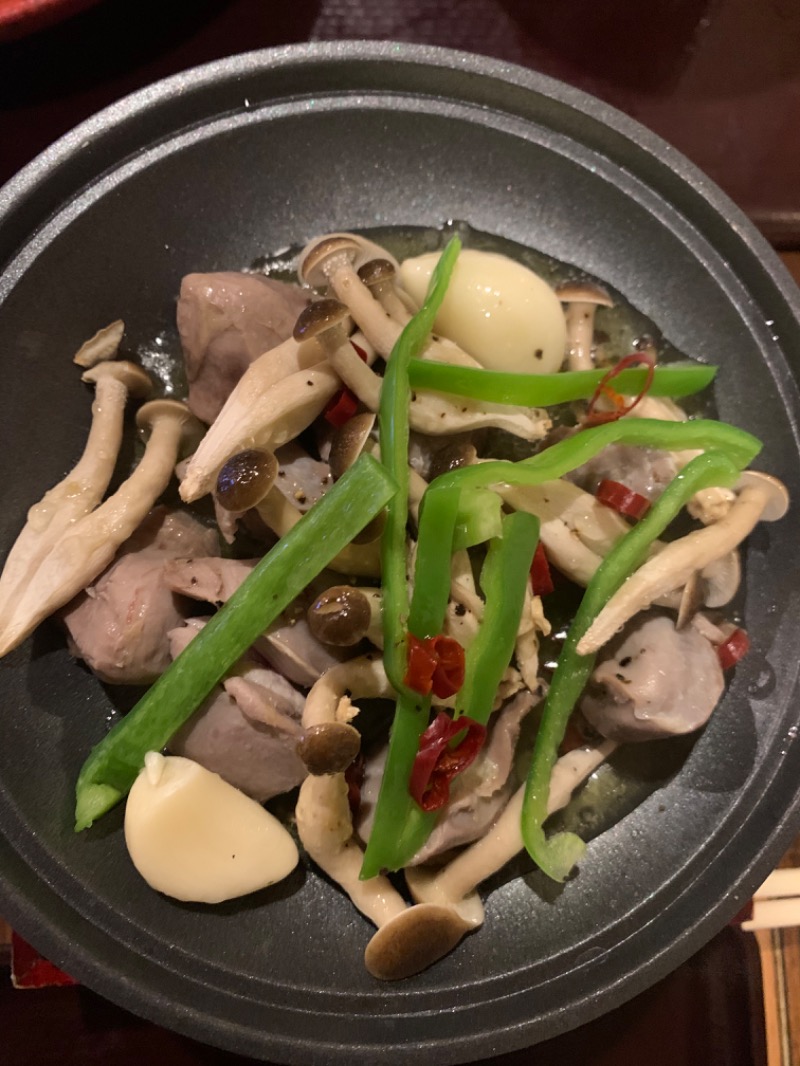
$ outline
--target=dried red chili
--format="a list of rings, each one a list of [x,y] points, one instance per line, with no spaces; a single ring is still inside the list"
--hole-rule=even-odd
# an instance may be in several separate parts
[[[653,382],[655,362],[652,357],[643,353],[631,353],[621,359],[600,381],[589,403],[586,414],[582,420],[582,427],[586,428],[615,421],[632,411],[648,392]],[[631,402],[611,387],[611,381],[625,369],[638,365],[648,366],[648,373],[642,389]],[[614,408],[610,411],[595,411],[595,406],[601,397],[609,398]]]
[[[441,635],[429,638],[421,639],[408,633],[408,659],[404,685],[423,695],[428,695],[432,693],[440,699],[445,699],[459,691],[464,682],[465,664],[464,648],[453,638]]]
[[[720,664],[723,670],[729,669],[738,663],[748,652],[750,645],[749,638],[745,630],[741,628],[735,628],[721,644],[717,645],[716,649]]]
[[[446,712],[441,711],[422,735],[412,770],[409,785],[410,794],[417,804],[426,812],[438,810],[446,804],[449,798],[450,783],[456,775],[468,768],[481,750],[486,738],[486,727],[465,715],[453,720]],[[465,734],[454,748],[449,745],[459,734]]]
[[[619,482],[609,479],[604,479],[597,489],[596,496],[599,501],[624,516],[637,520],[643,517],[650,508],[650,500]]]
[[[358,401],[354,394],[347,388],[343,388],[336,393],[324,410],[323,414],[327,422],[337,429],[342,427],[356,413],[358,406]]]
[[[537,545],[530,568],[531,589],[534,596],[544,596],[554,591],[554,585],[547,557],[541,540]]]

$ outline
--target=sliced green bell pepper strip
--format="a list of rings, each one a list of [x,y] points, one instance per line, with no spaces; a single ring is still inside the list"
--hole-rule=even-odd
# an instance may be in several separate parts
[[[488,723],[501,679],[511,660],[521,619],[531,564],[539,536],[539,519],[524,512],[514,512],[503,519],[502,538],[491,541],[481,572],[480,583],[485,599],[484,615],[475,639],[466,652],[464,683],[456,698],[455,717],[464,714],[484,725]]]
[[[161,750],[249,646],[391,499],[397,488],[387,470],[370,456],[363,455],[263,558],[244,582],[133,708],[91,752],[81,771],[76,786],[76,830],[85,829],[126,795],[143,765],[146,752]]]
[[[541,374],[513,373],[447,364],[432,360],[412,359],[409,366],[409,379],[412,388],[423,388],[494,403],[539,407],[555,405],[592,397],[603,378],[611,368]],[[656,366],[648,394],[657,397],[684,397],[698,392],[710,384],[718,367],[691,363]],[[613,378],[613,391],[628,395],[637,395],[646,385],[647,369],[630,368],[622,371]]]
[[[406,662],[405,629],[409,606],[408,587],[406,577],[406,530],[408,515],[408,455],[409,427],[408,414],[411,391],[408,378],[408,361],[421,350],[431,330],[448,285],[461,245],[460,239],[453,237],[441,255],[433,272],[425,301],[420,309],[405,326],[391,353],[382,382],[378,417],[381,446],[381,460],[397,486],[397,492],[387,507],[386,520],[381,542],[381,558],[383,602],[384,662],[388,678],[397,691],[401,691]]]
[[[466,549],[502,536],[503,506],[500,496],[491,490],[478,488],[465,490],[459,493],[460,498],[452,545],[453,552]]]
[[[741,468],[723,453],[711,450],[694,459],[673,479],[642,520],[625,535],[605,558],[590,581],[561,651],[546,699],[524,795],[521,825],[523,840],[530,855],[541,869],[554,880],[563,882],[583,853],[586,844],[576,834],[564,832],[546,839],[543,826],[546,819],[551,775],[569,718],[594,666],[596,655],[579,656],[576,647],[598,613],[622,584],[646,559],[651,546],[696,491],[716,486],[731,487],[739,477]]]
[[[461,489],[491,486],[495,484],[532,485],[558,478],[582,465],[609,444],[621,443],[671,451],[713,449],[723,451],[739,469],[745,469],[762,448],[761,441],[745,431],[721,422],[701,419],[682,422],[670,422],[653,419],[624,418],[615,422],[580,431],[527,459],[518,462],[495,460],[457,469],[441,475],[430,484],[428,492],[440,488],[457,486]]]

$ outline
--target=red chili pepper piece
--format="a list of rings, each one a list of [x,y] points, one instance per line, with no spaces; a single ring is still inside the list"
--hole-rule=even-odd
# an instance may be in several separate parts
[[[653,382],[655,362],[651,356],[641,353],[631,353],[623,358],[602,378],[591,399],[582,422],[582,427],[586,428],[615,421],[632,411],[647,393]],[[637,396],[630,403],[610,386],[611,381],[625,369],[636,365],[644,365],[648,367],[648,373],[643,387]],[[594,410],[596,404],[603,395],[612,402],[614,409],[607,412]]]
[[[749,638],[745,630],[736,627],[729,635],[725,641],[715,647],[722,669],[726,670],[737,664],[748,652],[750,645]]]
[[[361,791],[365,777],[366,761],[364,754],[360,751],[355,760],[346,768],[344,775],[348,790],[348,803],[352,818],[357,817],[361,802]]]
[[[364,363],[368,362],[367,352],[361,347],[352,340],[350,342],[355,351],[360,358]]]
[[[409,790],[412,797],[424,811],[438,810],[446,804],[449,798],[450,782],[473,762],[485,742],[486,727],[466,716],[453,719],[442,710],[422,735],[409,782]],[[451,741],[462,733],[462,738],[455,747],[450,747]]]
[[[541,540],[537,545],[530,568],[530,576],[532,593],[536,596],[544,596],[554,591],[554,585],[547,557]]]
[[[358,406],[358,400],[348,388],[344,388],[335,394],[324,410],[324,418],[335,428],[340,428],[356,413]]]
[[[445,699],[459,691],[464,682],[465,664],[464,648],[455,639],[441,635],[430,638],[420,639],[409,632],[408,637],[408,664],[404,684],[422,695],[428,695],[432,693],[441,699]]]
[[[599,501],[624,516],[637,520],[643,517],[650,508],[650,500],[619,482],[605,478],[597,488],[596,496]]]

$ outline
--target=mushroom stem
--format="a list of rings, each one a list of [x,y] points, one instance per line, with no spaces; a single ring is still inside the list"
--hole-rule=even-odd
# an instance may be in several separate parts
[[[767,516],[780,513],[780,508],[772,506],[776,494],[775,479],[765,478],[761,481],[747,481],[727,514],[713,525],[693,532],[668,544],[656,555],[647,560],[622,586],[599,613],[576,647],[579,655],[594,654],[633,616],[646,608],[658,598],[686,584],[696,570],[700,570],[734,550],[749,534],[761,518],[773,520]]]
[[[26,585],[31,582],[41,562],[71,526],[98,505],[108,487],[118,456],[122,438],[124,410],[129,396],[144,398],[152,388],[151,380],[142,369],[129,362],[105,362],[84,373],[82,380],[95,384],[95,395],[92,406],[92,421],[82,456],[69,474],[29,509],[26,523],[11,549],[0,577],[0,615],[5,613],[12,601],[18,601]]]
[[[598,306],[612,307],[614,303],[606,290],[592,283],[571,282],[561,285],[555,290],[560,300],[566,305],[565,318],[567,333],[566,354],[569,371],[593,369],[594,365],[593,348],[595,315]]]
[[[363,881],[360,876],[364,853],[354,837],[348,798],[348,786],[342,773],[325,776],[308,776],[301,786],[296,807],[296,823],[301,842],[312,860],[346,891],[352,902],[378,929],[365,950],[365,966],[374,977],[384,980],[402,979],[426,968],[454,947],[468,928],[452,908],[426,904],[409,907],[387,877],[380,875]]]
[[[356,712],[351,703],[351,696],[363,698],[388,698],[393,692],[385,673],[382,661],[379,657],[362,656],[330,668],[314,684],[308,694],[303,711],[302,722],[305,736],[297,751],[313,775],[342,771],[359,752],[358,732],[348,724]],[[343,766],[343,738],[346,732],[355,735],[355,749]]]
[[[135,470],[113,495],[93,511],[72,523],[42,561],[33,579],[7,616],[0,630],[0,655],[4,655],[22,642],[44,618],[67,603],[98,576],[112,560],[118,548],[133,532],[169,483],[182,439],[196,422],[185,405],[169,400],[158,400],[144,405],[138,412],[137,423],[140,428],[150,427],[150,435],[143,455]]]
[[[464,397],[453,400],[443,394],[427,390],[415,390],[409,406],[409,424],[413,430],[432,435],[450,434],[464,430],[491,427],[503,429],[523,439],[532,441],[542,439],[550,428],[550,420],[546,413],[538,409],[482,402]],[[377,411],[379,407],[382,378],[363,362],[351,346],[342,346],[330,358],[330,362],[341,378],[370,410]]]
[[[524,785],[514,795],[490,831],[441,870],[433,872],[422,867],[406,869],[406,879],[413,896],[417,901],[437,903],[455,908],[474,926],[483,922],[483,912],[475,891],[481,883],[499,870],[524,848],[520,823],[524,793]],[[618,745],[612,741],[606,740],[596,746],[585,746],[569,752],[558,759],[552,771],[548,804],[548,815],[566,806],[576,788],[609,758]]]

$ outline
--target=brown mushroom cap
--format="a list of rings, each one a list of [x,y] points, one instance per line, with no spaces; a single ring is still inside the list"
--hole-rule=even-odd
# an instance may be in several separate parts
[[[265,450],[247,449],[232,456],[221,468],[217,477],[215,496],[220,506],[229,511],[245,511],[257,506],[269,492],[277,477],[279,466],[278,460],[273,453]]]
[[[390,920],[375,933],[367,946],[364,957],[367,971],[378,980],[399,980],[419,973],[449,953],[472,927],[461,918],[455,909],[432,903],[422,903],[410,907]]]
[[[293,330],[293,338],[299,342],[316,339],[324,343],[327,336],[333,333],[336,340],[335,347],[344,340],[350,324],[350,313],[346,305],[334,298],[326,297],[312,302],[305,307],[298,317]]]
[[[151,378],[140,366],[128,361],[103,361],[88,369],[81,376],[81,380],[86,383],[97,384],[101,378],[110,377],[117,379],[124,385],[130,395],[138,399],[145,399],[152,393],[153,385]]]
[[[371,609],[367,598],[361,590],[354,586],[340,585],[331,587],[319,596],[310,606],[307,611],[307,620],[312,633],[321,642],[344,647],[355,645],[366,636],[371,620]]]
[[[324,722],[309,728],[297,745],[297,752],[310,773],[316,776],[344,772],[360,752],[361,740],[359,732],[350,724],[339,722]]]
[[[315,288],[323,287],[328,284],[329,273],[338,263],[352,265],[363,252],[362,245],[355,236],[347,234],[339,234],[324,238],[307,248],[298,267],[298,276],[303,283]]]
[[[362,265],[357,272],[362,282],[370,288],[377,287],[379,288],[392,282],[396,276],[395,266],[387,259],[371,259]]]
[[[452,442],[437,450],[431,458],[429,473],[429,480],[433,481],[436,477],[461,467],[471,465],[477,457],[477,450],[474,444],[468,440],[461,440]]]
[[[346,470],[352,466],[361,453],[376,421],[376,415],[372,412],[363,412],[347,420],[332,436],[329,457],[329,464],[334,481],[342,476]]]
[[[577,302],[594,304],[599,306],[612,307],[614,303],[609,293],[602,287],[594,283],[586,281],[582,282],[573,281],[563,283],[555,288],[555,292],[559,300],[566,303]]]

